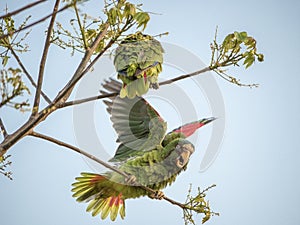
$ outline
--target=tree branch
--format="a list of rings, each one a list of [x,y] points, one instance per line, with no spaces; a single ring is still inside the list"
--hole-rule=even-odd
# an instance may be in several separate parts
[[[129,23],[131,22],[129,21],[127,21],[127,22],[123,27],[119,33],[113,38],[109,41],[109,42],[103,49],[92,61],[82,72],[78,77],[73,77],[73,84],[66,88],[72,90],[77,82],[91,69],[98,60],[106,51],[107,50],[112,46],[121,35],[121,34],[129,29],[134,25]],[[109,26],[109,24],[107,21],[105,28],[104,29],[106,33]],[[64,102],[67,100],[66,98]],[[69,95],[68,96],[69,98]]]
[[[38,125],[41,121],[45,120],[48,116],[58,108],[60,104],[64,103],[69,96],[72,89],[76,83],[74,80],[77,81],[83,76],[82,72],[88,63],[94,51],[106,33],[108,28],[108,24],[107,23],[104,29],[97,37],[90,48],[87,50],[85,55],[78,67],[72,78],[68,83],[58,94],[53,102],[47,106],[42,110],[34,117],[32,117],[27,121],[18,129],[13,133],[5,138],[0,145],[0,157],[4,155],[8,149],[21,139],[23,137],[29,134],[34,127]],[[100,54],[102,54],[108,49],[103,49]],[[73,85],[70,88],[70,83]]]
[[[100,42],[104,37],[107,33],[109,25],[110,24],[106,23],[101,33],[99,33],[92,44],[87,50],[82,60],[74,74],[70,80],[60,92],[54,100],[55,103],[60,102],[64,103],[68,98],[77,82],[81,79],[92,66],[95,62],[95,58],[93,61],[88,67],[87,65],[88,63],[95,50],[98,46]],[[103,55],[104,53],[110,46],[106,46],[97,56],[96,59],[97,59]]]
[[[19,57],[16,53],[12,47],[9,48],[12,54],[15,58],[21,68],[28,79],[32,85],[33,86],[36,88],[37,86],[34,80],[27,70],[26,69]],[[41,90],[41,94],[47,103],[50,104],[51,102],[50,98],[42,91]]]
[[[8,135],[7,131],[5,127],[1,118],[0,119],[0,131],[3,135],[5,139]]]
[[[36,132],[33,131],[28,134],[31,136],[51,142],[69,149],[83,155],[92,160],[98,163],[115,172],[116,172],[125,177],[127,177],[129,176],[125,173],[119,170],[107,163],[103,161],[84,151],[72,145],[59,140],[49,136]]]
[[[54,14],[52,13],[48,15],[30,24],[19,29],[12,32],[8,32],[8,33],[1,36],[0,35],[0,39],[2,39],[12,35],[21,31],[25,30],[38,24],[46,20]],[[55,13],[57,14],[73,6],[74,4],[75,3],[71,3],[63,7]]]
[[[71,79],[70,80],[61,91],[60,91],[52,102],[42,110],[37,113],[34,117],[32,117],[27,121],[18,129],[13,133],[5,138],[0,145],[0,157],[4,155],[10,147],[11,147],[16,143],[22,138],[30,133],[41,121],[45,120],[48,116],[59,108],[67,100],[76,84],[92,67],[99,58],[103,55],[106,50],[114,44],[116,40],[122,33],[117,36],[109,41],[109,42],[87,67],[87,65],[91,57],[98,46],[100,42],[105,36],[108,32],[109,24],[107,21],[104,25],[103,30],[96,37],[94,41],[91,45],[86,51],[84,56]],[[133,25],[129,23],[126,23],[121,31],[126,31]]]
[[[198,75],[202,73],[203,73],[213,70],[209,67],[206,67],[202,69],[188,74],[181,75],[175,78],[164,81],[159,83],[159,85],[163,85],[170,84],[177,81],[185,79],[191,77]]]
[[[115,96],[119,94],[120,93],[116,92],[114,93],[106,94],[102,94],[97,96],[71,101],[65,102],[64,104],[60,105],[60,108],[76,105],[93,101],[105,98],[107,98]],[[206,67],[202,69],[188,74],[181,75],[177,77],[161,82],[158,84],[161,86],[173,83],[174,82],[181,80],[198,75],[212,70],[210,67]]]
[[[24,7],[21,8],[11,12],[4,15],[0,16],[0,19],[7,18],[5,17],[10,17],[19,13],[34,6],[44,2],[48,0],[39,0],[35,2],[34,2],[24,6]]]
[[[88,44],[86,38],[86,37],[83,26],[82,26],[78,10],[76,3],[75,1],[74,7],[76,18],[77,18],[78,24],[82,38],[84,48],[86,49],[88,48]]]
[[[39,133],[33,131],[28,134],[28,135],[44,140],[51,142],[57,145],[62,146],[85,156],[96,162],[109,169],[123,176],[126,180],[131,176],[127,174],[115,167],[88,153],[74,146],[56,139],[52,137]],[[162,198],[174,205],[178,206],[183,209],[190,209],[190,207],[186,206],[186,205],[173,200],[165,196]],[[141,185],[136,182],[132,185],[138,186],[151,194],[156,194],[156,191],[148,187]]]
[[[32,111],[32,116],[36,115],[38,112],[39,108],[40,98],[42,87],[44,74],[47,57],[50,44],[51,35],[53,30],[53,28],[57,13],[60,2],[60,0],[56,0],[53,11],[51,19],[49,25],[46,38],[43,52],[42,57],[40,63],[39,73],[38,78],[35,96]]]

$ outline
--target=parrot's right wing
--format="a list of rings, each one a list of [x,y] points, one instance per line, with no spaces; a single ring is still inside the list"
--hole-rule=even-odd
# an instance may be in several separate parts
[[[119,95],[115,97],[110,97],[111,101],[104,100],[104,102],[107,106],[107,110],[111,115],[111,120],[119,138],[117,140],[120,144],[114,156],[110,161],[120,162],[136,156],[142,155],[146,152],[154,149],[161,144],[166,132],[166,124],[154,108],[142,97],[136,97],[132,99],[126,98],[120,98]],[[102,94],[107,94],[113,92],[119,92],[121,88],[121,83],[112,79],[104,83],[103,86],[107,91],[101,91]]]

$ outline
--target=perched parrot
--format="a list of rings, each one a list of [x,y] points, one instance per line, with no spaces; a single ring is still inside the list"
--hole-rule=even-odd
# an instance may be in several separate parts
[[[129,175],[131,181],[126,180],[123,176],[113,171],[109,171],[102,174],[86,173],[81,173],[81,176],[76,178],[76,182],[72,184],[74,193],[73,196],[80,202],[89,202],[87,209],[94,216],[101,214],[101,218],[104,219],[109,215],[111,220],[114,221],[119,213],[122,220],[125,216],[125,200],[131,198],[136,198],[142,196],[161,199],[164,195],[160,190],[173,183],[179,173],[186,169],[189,158],[194,151],[194,145],[186,139],[191,135],[199,128],[213,121],[215,118],[202,119],[182,126],[166,134],[167,125],[154,108],[142,97],[136,97],[132,99],[117,97],[112,97],[109,101],[104,101],[107,106],[107,110],[111,115],[111,120],[118,135],[117,140],[120,144],[114,156],[110,161],[120,170]],[[104,94],[119,91],[122,84],[112,79],[103,84],[106,91],[100,91]],[[157,191],[157,195],[151,195],[138,185],[146,186]]]
[[[116,50],[114,60],[114,65],[118,74],[118,79],[122,80],[123,84],[122,88],[120,92],[120,97],[122,98],[126,97],[130,98],[134,98],[136,96],[141,96],[146,93],[150,88],[158,89],[158,74],[162,71],[163,55],[164,51],[159,41],[155,40],[152,36],[143,34],[140,32],[138,32],[127,36],[120,44]]]

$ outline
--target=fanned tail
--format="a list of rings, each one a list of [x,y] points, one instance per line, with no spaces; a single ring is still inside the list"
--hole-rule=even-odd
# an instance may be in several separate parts
[[[113,182],[109,180],[105,177],[98,174],[88,173],[81,173],[81,176],[76,178],[76,182],[72,184],[73,187],[72,192],[74,192],[73,197],[75,197],[78,202],[82,202],[85,201],[89,202],[88,206],[86,210],[92,213],[92,216],[96,216],[100,214],[101,219],[106,219],[109,214],[112,221],[116,220],[118,213],[123,220],[125,216],[125,202],[122,197],[122,193],[117,193],[112,187]]]

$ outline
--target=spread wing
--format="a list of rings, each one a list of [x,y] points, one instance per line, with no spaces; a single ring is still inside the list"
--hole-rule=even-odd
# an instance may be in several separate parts
[[[114,128],[118,135],[118,139],[117,140],[120,144],[114,156],[110,161],[123,161],[136,156],[143,155],[145,151],[149,151],[154,149],[161,144],[166,132],[166,124],[154,108],[142,97],[136,97],[132,99],[126,98],[120,98],[119,95],[115,97],[111,97],[109,101],[105,100],[103,101],[107,106],[107,110],[111,115],[111,119]],[[103,84],[105,91],[101,91],[102,94],[108,94],[112,92],[119,92],[122,84],[115,80],[111,79]]]

